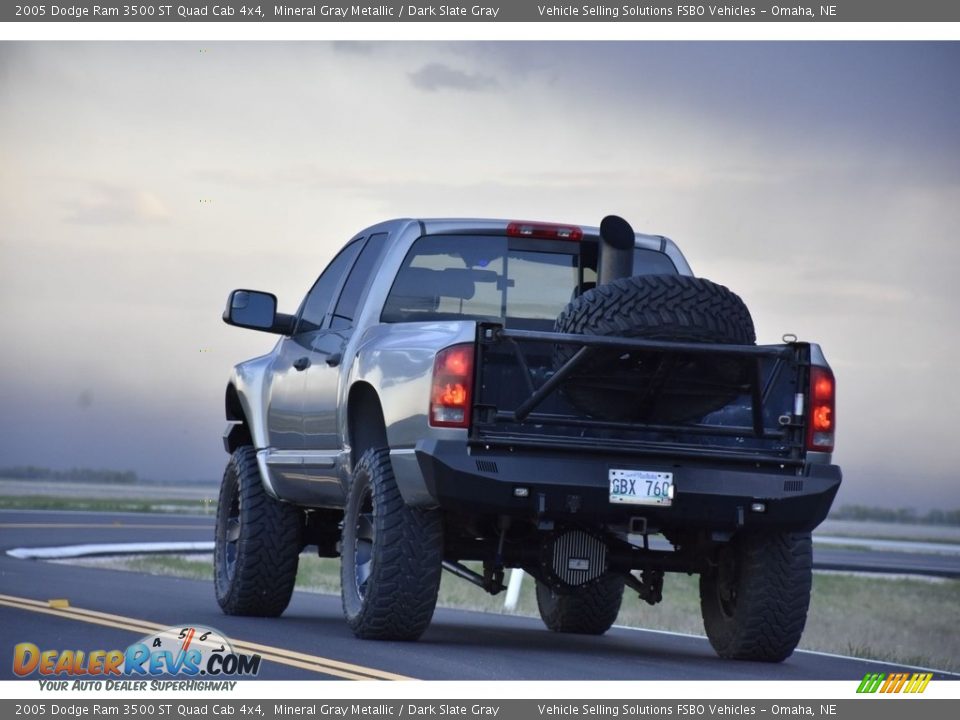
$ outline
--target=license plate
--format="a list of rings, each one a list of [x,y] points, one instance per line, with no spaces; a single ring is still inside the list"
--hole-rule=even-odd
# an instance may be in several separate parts
[[[616,469],[609,469],[609,497],[611,503],[620,503],[646,505],[668,506],[672,504],[673,494],[673,474],[668,472]]]

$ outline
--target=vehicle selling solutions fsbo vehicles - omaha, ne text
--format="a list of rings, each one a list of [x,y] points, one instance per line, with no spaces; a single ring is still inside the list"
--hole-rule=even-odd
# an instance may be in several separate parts
[[[535,578],[539,612],[547,627],[557,632],[603,634],[615,620],[627,586],[650,604],[661,601],[664,572],[697,573],[706,635],[722,657],[780,662],[797,647],[805,622],[811,591],[811,531],[825,518],[842,478],[833,460],[836,384],[819,346],[787,337],[783,344],[757,346],[751,315],[739,297],[723,286],[694,276],[677,246],[668,238],[634,233],[626,220],[610,215],[596,228],[548,223],[483,220],[396,220],[369,227],[348,242],[315,282],[295,315],[277,313],[275,295],[249,290],[232,291],[223,317],[227,323],[281,336],[271,353],[236,365],[227,387],[225,447],[230,456],[220,493],[216,527],[215,582],[217,601],[228,614],[278,616],[290,601],[302,549],[314,545],[322,557],[341,557],[342,601],[346,621],[358,638],[417,639],[431,622],[443,568],[495,594],[504,589],[504,569],[521,568]],[[653,549],[648,539],[655,533],[669,541]]]

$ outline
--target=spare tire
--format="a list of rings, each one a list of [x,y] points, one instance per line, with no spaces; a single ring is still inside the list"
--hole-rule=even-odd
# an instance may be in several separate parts
[[[691,353],[597,348],[561,386],[562,393],[577,410],[597,419],[667,424],[695,420],[724,406],[749,388],[753,360],[736,357]],[[561,333],[638,338],[682,342],[753,345],[756,339],[752,318],[741,298],[727,288],[706,279],[675,275],[645,275],[618,279],[585,292],[568,304],[555,323],[555,330]],[[563,344],[555,346],[554,365],[557,370],[579,350],[575,344]]]

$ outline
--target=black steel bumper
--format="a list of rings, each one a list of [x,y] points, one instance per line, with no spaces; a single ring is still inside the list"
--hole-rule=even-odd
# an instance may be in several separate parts
[[[656,529],[697,529],[732,532],[740,527],[789,531],[810,531],[826,517],[841,482],[841,469],[836,465],[808,464],[800,468],[692,461],[674,462],[608,454],[547,452],[532,450],[513,452],[506,450],[469,453],[463,442],[430,439],[417,444],[416,455],[428,489],[441,507],[473,515],[505,515],[606,525],[624,523]],[[610,503],[609,497],[609,469],[625,469],[673,472],[675,496],[670,507]]]

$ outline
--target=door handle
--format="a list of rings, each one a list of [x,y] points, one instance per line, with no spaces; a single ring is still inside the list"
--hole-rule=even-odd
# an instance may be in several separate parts
[[[311,363],[309,357],[302,357],[293,362],[293,367],[298,371],[302,371],[309,367]]]
[[[331,367],[336,367],[340,364],[342,357],[342,353],[333,353],[328,356],[326,360],[326,364]]]

